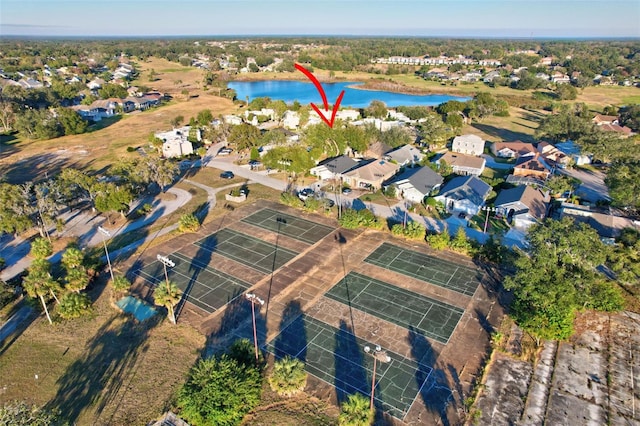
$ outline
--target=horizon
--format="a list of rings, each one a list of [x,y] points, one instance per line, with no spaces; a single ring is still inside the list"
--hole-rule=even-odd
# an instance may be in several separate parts
[[[3,0],[0,21],[0,37],[145,38],[170,37],[184,38],[201,37],[347,37],[376,38],[380,37],[437,38],[528,39],[640,39],[640,2],[633,0],[611,0],[603,7],[602,2],[590,0],[401,0],[392,2],[383,0],[279,0],[275,1],[241,0],[187,0],[179,3],[166,0],[95,0],[89,4],[78,0]]]

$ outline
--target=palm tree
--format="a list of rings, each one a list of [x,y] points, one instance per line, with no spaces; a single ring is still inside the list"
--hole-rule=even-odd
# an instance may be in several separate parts
[[[307,380],[307,374],[304,367],[304,363],[298,359],[287,356],[282,359],[274,363],[274,368],[271,375],[268,379],[271,389],[280,395],[290,397],[304,390]]]
[[[36,259],[29,269],[29,273],[23,280],[23,286],[28,295],[33,298],[39,298],[49,322],[53,324],[47,307],[47,302],[52,295],[57,300],[54,291],[59,289],[59,284],[54,280],[49,271],[50,269],[50,263],[43,259]]]
[[[89,282],[89,276],[86,267],[84,266],[85,256],[83,252],[78,247],[69,247],[62,255],[62,262],[67,274],[65,278],[66,282],[66,287],[70,290],[77,293],[85,289]]]
[[[180,301],[182,296],[182,291],[173,282],[167,281],[166,285],[161,284],[154,290],[154,300],[157,305],[164,306],[168,309],[168,317],[173,324],[176,324],[174,308]]]
[[[343,402],[338,420],[339,426],[367,426],[371,425],[374,419],[374,411],[370,409],[370,403],[369,399],[359,393],[349,395],[347,401]]]
[[[68,293],[60,299],[61,301],[57,309],[61,317],[65,319],[77,318],[88,312],[91,307],[91,301],[86,294],[72,293]]]

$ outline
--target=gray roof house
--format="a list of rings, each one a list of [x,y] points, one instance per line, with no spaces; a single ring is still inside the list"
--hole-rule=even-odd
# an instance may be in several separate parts
[[[321,162],[315,167],[310,169],[310,174],[317,177],[322,180],[326,180],[335,178],[357,166],[358,162],[348,156],[342,155],[342,156],[330,158]]]
[[[443,184],[443,177],[428,167],[419,167],[415,168],[409,168],[404,172],[393,179],[387,184],[395,187],[397,196],[413,203],[420,203],[433,191],[438,189]]]
[[[385,158],[390,161],[394,161],[400,165],[414,164],[420,162],[424,158],[424,154],[420,152],[420,150],[415,147],[411,145],[406,144],[404,145],[392,150],[385,153]]]
[[[447,211],[454,212],[462,212],[472,215],[476,215],[491,192],[491,186],[474,176],[458,176],[450,181],[441,189],[439,194],[433,198],[437,201],[443,202]]]
[[[512,223],[515,228],[522,229],[527,229],[532,225],[545,218],[550,199],[548,195],[530,186],[525,185],[521,185],[513,188],[502,190],[498,195],[494,203],[497,214],[504,216]]]

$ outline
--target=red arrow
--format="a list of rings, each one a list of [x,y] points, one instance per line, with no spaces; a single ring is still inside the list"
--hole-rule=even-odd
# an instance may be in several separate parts
[[[331,117],[332,118],[328,119],[325,114],[329,112],[329,106],[326,95],[323,88],[321,84],[311,72],[302,66],[296,63],[295,68],[302,72],[316,87],[321,96],[323,101],[324,109],[325,113],[322,113],[318,107],[313,103],[310,104],[311,106],[325,123],[332,129],[334,123],[335,117],[342,99],[344,95],[344,90],[342,90],[335,103],[333,106],[331,113]]]

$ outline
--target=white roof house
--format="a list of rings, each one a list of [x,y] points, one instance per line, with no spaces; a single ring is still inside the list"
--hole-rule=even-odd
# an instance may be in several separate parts
[[[360,114],[358,110],[350,109],[346,109],[344,110],[340,110],[336,112],[336,119],[338,119],[346,121],[350,121],[357,120],[360,118]]]
[[[180,157],[191,154],[194,152],[192,143],[188,139],[190,130],[190,126],[184,126],[184,127],[165,132],[156,133],[155,136],[163,141],[162,150],[162,155],[166,158]],[[196,137],[199,139],[200,135],[198,130]]]
[[[484,153],[484,149],[485,141],[478,136],[470,134],[455,137],[452,143],[452,151],[455,152],[472,155],[479,156]]]
[[[283,127],[288,128],[286,129],[294,130],[298,128],[300,124],[300,116],[298,112],[286,110],[282,117],[282,123]]]

